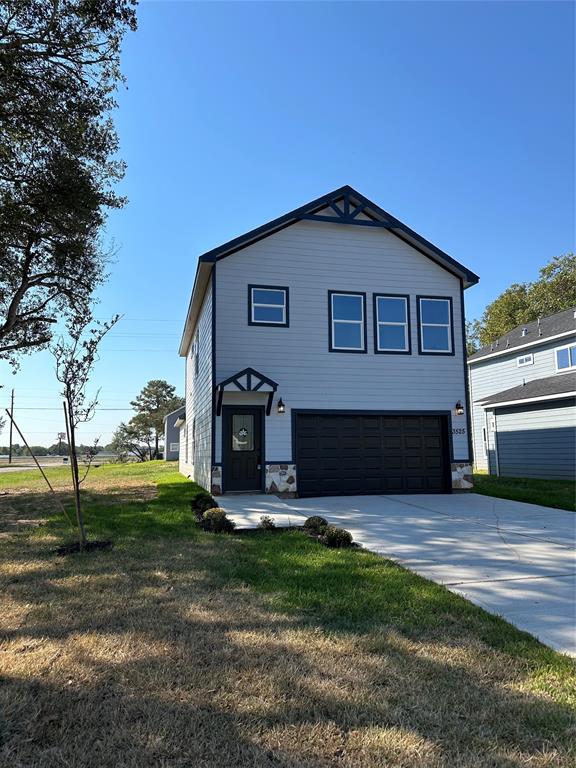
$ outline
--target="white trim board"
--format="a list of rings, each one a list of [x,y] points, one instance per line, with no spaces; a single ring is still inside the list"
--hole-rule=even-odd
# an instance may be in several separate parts
[[[483,403],[480,401],[476,401],[485,409],[493,409],[505,406],[517,406],[525,404],[561,399],[568,399],[572,397],[576,397],[576,391],[568,392],[524,399],[520,400],[506,401],[494,403]]]
[[[495,357],[505,355],[515,355],[520,351],[527,348],[539,345],[541,345],[560,338],[564,338],[575,334],[576,333],[574,329],[556,335],[547,337],[539,337],[538,339],[519,346],[505,348],[491,353],[475,360],[468,360],[468,365],[471,366]]]

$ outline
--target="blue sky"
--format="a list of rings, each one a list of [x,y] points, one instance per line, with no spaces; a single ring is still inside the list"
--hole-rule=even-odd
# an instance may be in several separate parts
[[[128,169],[122,188],[131,203],[109,218],[106,236],[118,252],[95,315],[103,319],[118,311],[125,317],[104,343],[92,385],[101,387],[101,408],[124,408],[149,378],[166,378],[183,392],[183,365],[177,350],[198,254],[347,182],[480,275],[481,283],[466,293],[468,317],[473,318],[510,283],[535,279],[539,268],[553,256],[574,249],[574,6],[568,2],[203,2],[144,2],[139,8],[139,30],[124,41],[123,64],[129,89],[120,91],[115,119]],[[0,405],[7,405],[11,385],[16,388],[16,413],[31,443],[50,444],[61,427],[60,402],[49,352],[24,358],[16,377],[0,368]],[[104,444],[127,411],[102,410],[79,434],[86,441],[100,434]]]

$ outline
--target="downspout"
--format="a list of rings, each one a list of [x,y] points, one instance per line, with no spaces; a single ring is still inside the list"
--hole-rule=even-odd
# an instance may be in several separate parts
[[[498,450],[498,437],[497,422],[496,409],[493,410],[494,428],[494,442],[495,452],[496,468],[497,476],[500,477],[499,457]]]

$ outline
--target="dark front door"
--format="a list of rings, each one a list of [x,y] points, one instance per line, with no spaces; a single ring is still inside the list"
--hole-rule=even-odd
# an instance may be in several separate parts
[[[262,442],[263,410],[259,408],[224,406],[223,414],[223,491],[262,491]]]

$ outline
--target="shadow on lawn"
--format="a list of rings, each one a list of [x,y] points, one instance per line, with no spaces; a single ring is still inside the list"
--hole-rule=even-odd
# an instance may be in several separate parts
[[[482,645],[470,627],[442,626],[453,617],[453,605],[434,584],[422,592],[418,577],[402,586],[403,571],[383,564],[385,580],[372,557],[339,552],[315,561],[316,544],[295,535],[270,537],[269,548],[242,537],[188,538],[182,535],[186,512],[173,510],[173,488],[156,500],[118,514],[115,531],[126,530],[133,515],[158,510],[158,541],[128,543],[122,551],[67,559],[39,558],[32,538],[24,548],[17,541],[10,547],[15,573],[1,586],[15,614],[1,625],[0,640],[11,661],[0,696],[6,719],[4,761],[13,768],[56,766],[146,768],[154,766],[281,766],[377,766],[466,767],[570,765],[569,708],[508,688],[528,673],[530,665]],[[279,600],[287,608],[306,611],[308,618],[272,613],[267,599],[244,588],[243,582],[276,595],[281,581],[287,585]],[[322,601],[334,595],[333,611],[322,611]],[[367,612],[365,624],[357,625],[358,610]],[[404,629],[412,612],[412,630],[407,638]],[[390,583],[378,592],[377,579]]]
[[[85,520],[89,537],[135,538],[168,537],[189,537],[195,530],[189,503],[197,491],[198,487],[182,478],[182,482],[158,484],[145,483],[99,489],[89,488],[81,491]],[[0,531],[15,532],[25,527],[21,519],[39,522],[58,535],[75,537],[75,531],[65,520],[53,495],[46,491],[29,492],[24,490],[0,493]],[[72,521],[75,517],[72,490],[58,490],[56,495],[66,508]]]

